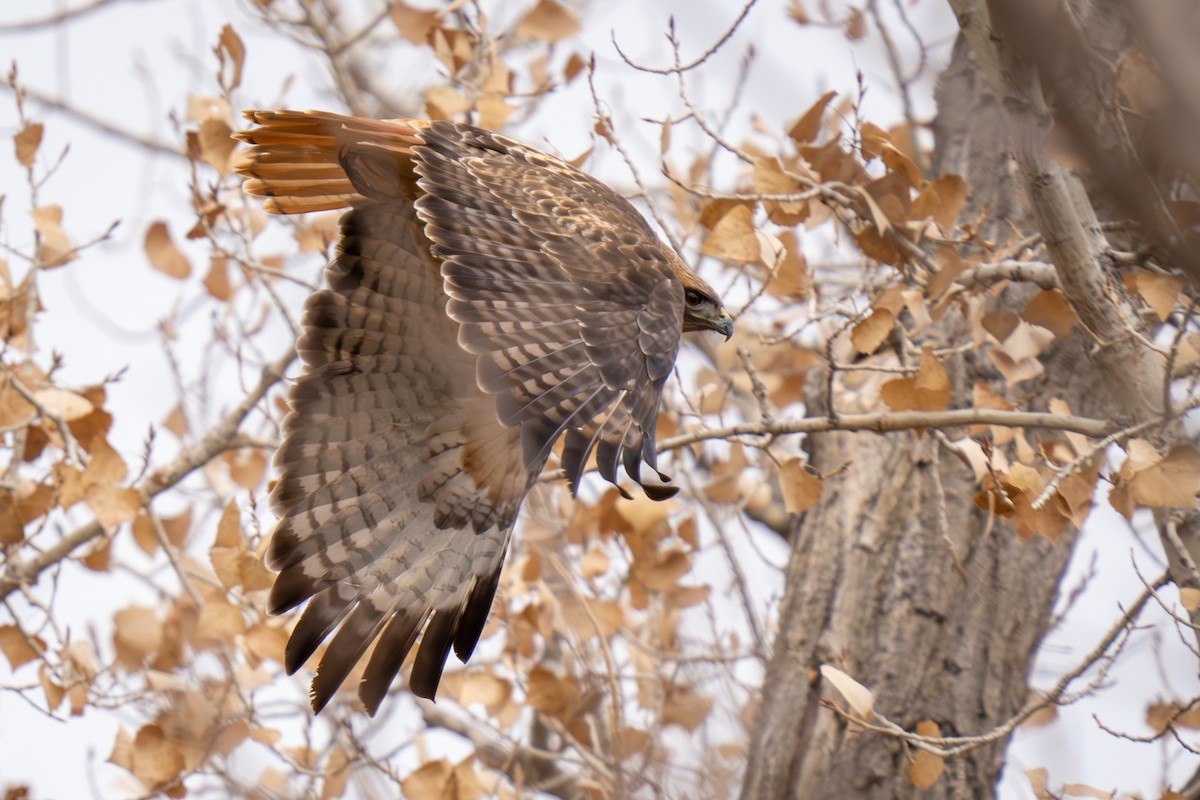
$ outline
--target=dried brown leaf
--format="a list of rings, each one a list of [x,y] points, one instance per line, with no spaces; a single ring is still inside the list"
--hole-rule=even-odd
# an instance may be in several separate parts
[[[147,787],[153,789],[172,782],[179,777],[185,765],[184,755],[177,744],[168,739],[162,728],[154,724],[141,726],[133,741],[131,749],[131,772]]]
[[[646,588],[655,591],[667,591],[677,587],[679,579],[691,568],[691,557],[685,552],[678,550],[670,550],[656,556],[652,562],[647,564],[645,560],[635,561],[634,572]]]
[[[323,213],[313,215],[307,220],[307,224],[296,225],[294,236],[301,252],[314,252],[325,253],[337,235],[340,213]]]
[[[240,38],[231,25],[227,24],[222,27],[215,50],[220,66],[217,77],[219,85],[224,89],[226,94],[237,88],[241,83],[243,69],[245,57],[245,48]]]
[[[857,7],[851,7],[848,17],[845,23],[844,34],[849,41],[857,41],[862,39],[866,33],[866,23],[864,13]]]
[[[137,670],[142,668],[147,657],[157,651],[162,646],[164,637],[163,626],[153,609],[144,607],[130,606],[114,614],[114,627],[113,640],[118,662],[130,670]]]
[[[400,34],[405,40],[414,45],[426,44],[432,30],[440,23],[440,15],[437,11],[412,8],[400,0],[393,0],[389,12],[390,18]]]
[[[65,421],[72,421],[83,417],[91,413],[94,409],[90,401],[77,392],[60,388],[52,387],[35,391],[33,395],[38,404],[52,414],[59,416]]]
[[[622,610],[616,602],[575,596],[569,596],[563,600],[561,608],[566,624],[582,640],[596,636],[607,639],[617,632],[624,620]]]
[[[510,115],[515,111],[516,107],[507,102],[503,94],[495,92],[490,92],[481,95],[475,102],[475,109],[477,113],[476,125],[489,130],[498,130],[503,127]]]
[[[680,685],[669,685],[666,690],[662,711],[662,720],[664,725],[675,724],[690,732],[694,731],[702,725],[711,713],[713,702],[711,698],[697,693],[689,687]]]
[[[19,627],[12,625],[0,626],[0,650],[4,655],[13,671],[39,657],[40,652],[44,652],[46,647],[45,643],[40,637],[24,633]]]
[[[1136,290],[1161,320],[1165,321],[1170,315],[1175,305],[1184,284],[1184,279],[1180,276],[1143,272],[1133,276]]]
[[[159,540],[153,529],[153,524],[146,512],[140,511],[132,522],[132,535],[139,548],[149,555],[153,555],[160,546]]]
[[[784,248],[783,256],[776,266],[774,273],[766,287],[766,291],[774,297],[788,299],[797,299],[806,297],[811,293],[812,279],[807,260],[798,242],[795,232],[791,230],[780,231],[778,237]]]
[[[577,683],[569,678],[562,678],[542,667],[534,667],[528,677],[526,692],[529,705],[540,712],[561,720],[566,721],[578,706],[581,692]]]
[[[909,210],[909,219],[916,221],[932,218],[944,234],[948,235],[953,231],[957,218],[965,203],[969,187],[960,175],[948,174],[942,176],[926,185],[915,197]]]
[[[1041,291],[1032,298],[1021,313],[1021,317],[1028,322],[1049,329],[1057,338],[1066,338],[1077,321],[1076,315],[1062,292],[1056,289],[1048,289]]]
[[[144,242],[144,247],[148,258],[153,266],[158,270],[171,277],[178,279],[183,279],[189,277],[191,270],[190,265],[186,258],[173,242],[166,222],[160,220],[152,223],[147,231]]]
[[[111,528],[133,519],[143,504],[143,498],[139,491],[133,488],[110,485],[98,485],[90,488],[87,493],[86,502],[100,524],[106,528]]]
[[[883,308],[876,308],[871,315],[854,325],[850,333],[851,342],[860,354],[867,355],[874,353],[891,334],[895,324],[895,316],[893,312]]]
[[[265,475],[267,460],[262,450],[255,448],[243,448],[232,451],[228,451],[222,455],[222,459],[228,466],[231,479],[242,488],[251,489],[257,488]]]
[[[609,568],[609,558],[602,548],[598,546],[592,546],[586,553],[580,564],[581,573],[585,580],[591,580],[591,579],[607,573]]]
[[[837,96],[837,92],[831,91],[824,94],[793,123],[788,130],[788,136],[798,144],[805,144],[815,141],[821,129],[821,122],[825,111],[829,103]]]
[[[16,158],[23,168],[29,169],[32,167],[44,133],[44,127],[42,123],[34,122],[26,122],[22,129],[14,135],[14,145]]]
[[[919,789],[926,789],[932,787],[943,772],[945,765],[943,757],[918,749],[909,765],[906,773],[910,782]],[[915,732],[919,735],[932,738],[941,736],[940,730],[937,724],[931,720],[923,720],[916,725]]]
[[[482,671],[474,671],[465,678],[458,694],[458,702],[465,707],[475,703],[483,705],[489,714],[495,714],[508,702],[511,697],[513,687],[511,681],[496,676],[490,672]]]
[[[221,301],[227,301],[232,298],[233,292],[229,277],[227,257],[214,255],[210,259],[209,271],[204,279],[203,284],[210,296]]]
[[[576,35],[580,29],[580,22],[573,12],[553,0],[539,0],[538,4],[517,24],[516,33],[521,36],[551,43]]]
[[[668,610],[677,610],[691,607],[706,601],[711,596],[711,586],[705,585],[698,586],[678,586],[666,593],[665,606]]]
[[[24,523],[19,512],[17,501],[12,492],[0,493],[0,547],[8,547],[18,544],[24,540]]]
[[[1136,507],[1167,508],[1187,508],[1192,506],[1200,480],[1200,453],[1190,445],[1179,445],[1171,450],[1165,457],[1153,464],[1134,470],[1127,476],[1123,466],[1120,474],[1121,482],[1127,483],[1131,491],[1131,499]]]
[[[110,755],[107,761],[128,771],[132,772],[132,760],[133,738],[123,726],[119,726]]]
[[[635,728],[625,727],[618,731],[613,743],[614,753],[618,759],[624,760],[646,750],[651,737],[647,731]]]
[[[881,387],[881,395],[885,403],[894,410],[938,411],[948,408],[951,390],[947,374],[933,353],[931,345],[926,344],[922,350],[917,373],[914,377],[898,378],[884,383]]]
[[[402,796],[411,800],[445,800],[448,796],[447,791],[453,772],[452,766],[444,760],[436,760],[425,763],[412,772],[401,781]]]
[[[196,630],[196,641],[201,644],[211,646],[219,645],[232,641],[233,637],[244,632],[246,625],[240,610],[222,597],[213,595],[207,598],[201,607]]]
[[[331,800],[342,796],[345,792],[349,779],[353,773],[356,762],[350,758],[345,749],[338,745],[334,745],[327,757],[323,772],[325,777],[318,800]]]
[[[998,309],[983,316],[981,323],[984,329],[993,336],[999,343],[1004,343],[1018,327],[1021,321],[1018,315],[1007,309]]]
[[[788,513],[799,514],[812,507],[818,499],[823,488],[823,481],[805,469],[804,464],[799,458],[792,458],[783,463],[778,472],[781,492]]]
[[[778,158],[769,155],[755,159],[751,178],[754,191],[759,194],[783,195],[798,194],[802,189],[801,184],[794,178],[784,172],[783,167]],[[770,221],[780,226],[789,227],[800,223],[807,219],[809,212],[808,202],[803,200],[791,201],[783,201],[765,200],[763,206]]]
[[[47,707],[47,711],[52,712],[56,711],[59,706],[66,695],[66,689],[55,681],[45,663],[39,665],[39,680],[46,698]]]
[[[732,206],[712,226],[701,248],[701,253],[735,264],[747,264],[759,261],[761,251],[759,241],[755,233],[752,208],[740,203]]]
[[[268,659],[283,664],[284,656],[288,635],[287,631],[279,626],[263,623],[256,623],[247,630],[243,639],[245,651],[251,666],[256,666],[264,660]]]
[[[31,213],[34,222],[34,226],[40,237],[37,255],[39,268],[47,269],[62,266],[77,258],[74,248],[62,228],[62,218],[63,214],[61,206],[50,204],[34,209]]]
[[[452,120],[458,115],[470,110],[472,104],[462,93],[449,86],[439,85],[428,90],[425,97],[426,112],[431,119]]]
[[[197,140],[201,160],[213,167],[222,175],[228,174],[230,170],[230,159],[236,143],[231,137],[232,130],[229,125],[224,119],[209,118],[202,121],[197,132]]]
[[[1031,357],[1016,360],[1006,353],[1002,347],[994,346],[987,348],[986,352],[989,359],[1004,378],[1007,386],[1012,386],[1039,376],[1044,372],[1044,366],[1039,359]]]
[[[1200,588],[1187,587],[1179,588],[1180,604],[1190,613],[1200,609]]]
[[[942,246],[935,249],[933,253],[933,261],[939,268],[937,273],[930,278],[926,286],[926,293],[929,298],[936,300],[942,297],[955,282],[965,269],[966,264],[953,248]]]

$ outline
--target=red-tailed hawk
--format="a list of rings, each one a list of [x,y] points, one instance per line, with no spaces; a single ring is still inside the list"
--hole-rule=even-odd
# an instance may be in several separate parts
[[[283,215],[346,207],[324,289],[307,300],[298,350],[307,368],[291,388],[271,505],[278,515],[267,563],[280,571],[269,597],[273,614],[309,601],[286,646],[285,668],[292,673],[333,633],[311,686],[313,709],[322,709],[374,640],[358,696],[373,715],[423,629],[409,684],[414,694],[433,699],[450,649],[466,662],[479,638],[492,602],[518,508],[561,436],[561,463],[573,492],[594,450],[599,474],[616,485],[618,465],[653,498],[675,493],[658,482],[641,483],[641,464],[655,468],[655,429],[663,387],[676,359],[682,332],[708,329],[731,335],[732,322],[714,291],[665,246],[626,199],[566,163],[494,133],[462,124],[409,120],[380,121],[319,112],[251,111],[245,115],[256,126],[235,135],[249,145],[238,167],[248,193],[264,197],[266,210]]]

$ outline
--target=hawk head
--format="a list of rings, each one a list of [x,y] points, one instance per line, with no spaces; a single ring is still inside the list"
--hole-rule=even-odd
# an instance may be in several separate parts
[[[686,332],[702,330],[713,330],[723,334],[727,342],[733,333],[733,319],[724,308],[711,287],[694,275],[683,275],[685,305],[682,330]]]

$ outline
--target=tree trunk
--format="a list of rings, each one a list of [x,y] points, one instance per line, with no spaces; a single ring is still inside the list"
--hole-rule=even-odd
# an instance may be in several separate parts
[[[1002,765],[1007,736],[947,762],[945,774],[929,789],[919,791],[905,774],[914,752],[895,737],[852,729],[821,700],[846,705],[818,676],[822,663],[839,667],[874,692],[876,711],[910,731],[926,718],[936,723],[942,737],[985,734],[1015,715],[1026,701],[1031,660],[1048,625],[1057,587],[1075,538],[1073,530],[1052,543],[1040,536],[1022,541],[1008,525],[973,506],[976,485],[970,470],[932,437],[908,433],[887,436],[836,432],[809,437],[810,463],[826,480],[821,500],[794,527],[778,635],[768,668],[742,798],[982,798],[992,796]],[[933,174],[962,173],[972,189],[962,219],[986,209],[992,226],[980,232],[996,241],[1011,234],[1011,224],[1030,231],[1028,208],[1007,141],[1003,111],[984,86],[971,51],[961,36],[939,84]],[[1079,333],[1059,345],[1036,392],[1041,398],[1065,397],[1075,410],[1088,405],[1091,372],[1069,367],[1087,356]],[[952,383],[961,389],[979,381],[996,382],[997,374],[984,359],[967,358]],[[1018,310],[1027,290],[1016,287],[991,302]],[[959,345],[969,335],[964,326],[946,335]],[[1027,397],[1028,407],[1044,407],[1045,401]]]
[[[824,690],[816,672],[821,664],[834,664],[873,690],[878,712],[910,730],[922,719],[933,719],[943,735],[968,735],[988,731],[1015,713],[1025,701],[1029,662],[1047,623],[1057,583],[1073,537],[1064,535],[1055,547],[1040,537],[1022,542],[1005,526],[991,524],[970,502],[974,489],[968,470],[956,460],[936,459],[932,437],[834,433],[812,438],[812,465],[827,478],[823,498],[795,528],[779,631],[767,673],[743,798],[903,798],[918,793],[905,774],[908,754],[896,738],[848,730],[845,722],[820,703]],[[999,776],[1005,739],[949,762],[949,773],[921,797],[984,797]]]

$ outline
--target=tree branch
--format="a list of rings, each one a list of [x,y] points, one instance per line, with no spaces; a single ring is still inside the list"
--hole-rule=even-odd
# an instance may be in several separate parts
[[[296,357],[295,351],[290,349],[284,356],[264,367],[259,383],[198,442],[182,451],[173,461],[154,471],[136,487],[145,503],[173,486],[218,455],[241,443],[236,434],[245,417],[263,398],[272,386],[279,382],[287,368]],[[0,601],[4,600],[14,591],[23,585],[36,582],[41,573],[72,554],[77,548],[103,535],[106,529],[97,521],[92,520],[70,533],[29,561],[9,565],[5,573],[0,579]]]
[[[737,424],[721,428],[692,431],[658,442],[659,453],[679,448],[704,440],[725,439],[741,436],[772,436],[833,431],[872,431],[880,433],[903,430],[952,428],[967,425],[992,425],[1015,428],[1039,428],[1074,432],[1093,437],[1107,436],[1120,428],[1114,421],[1039,412],[1008,411],[995,409],[954,409],[943,411],[901,411],[866,414],[839,414],[836,418],[827,416]]]

